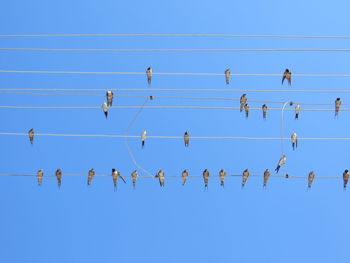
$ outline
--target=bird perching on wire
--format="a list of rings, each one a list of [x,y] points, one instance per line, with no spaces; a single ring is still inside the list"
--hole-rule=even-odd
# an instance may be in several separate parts
[[[186,131],[184,134],[184,141],[185,147],[188,147],[189,145],[189,137],[190,137],[188,132]]]
[[[145,144],[145,139],[146,141],[147,133],[145,129],[144,132],[143,130],[141,134],[142,148],[143,148]]]
[[[338,116],[341,104],[342,103],[340,98],[337,98],[335,101],[335,116]]]
[[[107,120],[108,114],[108,106],[106,102],[103,102],[102,104],[102,108],[105,116]]]
[[[343,186],[344,190],[346,190],[349,178],[349,171],[346,169],[343,173]]]
[[[138,176],[138,173],[136,169],[135,171],[133,171],[131,175],[132,179],[133,189],[135,189],[136,184]]]
[[[206,168],[203,172],[203,176],[205,189],[208,189],[209,172]]]
[[[263,104],[262,107],[263,115],[263,119],[266,119],[267,114],[267,110],[268,108],[266,104]]]
[[[298,119],[300,111],[300,106],[298,103],[295,107],[295,120],[299,120]]]
[[[290,70],[288,69],[287,68],[283,74],[282,81],[282,86],[283,84],[285,79],[287,79],[289,85],[291,85],[291,74],[292,74]]]
[[[110,90],[109,90],[106,92],[107,106],[111,107],[113,103],[113,99],[114,95],[112,91]]]
[[[264,171],[263,178],[264,178],[263,181],[263,187],[265,188],[269,179],[270,175],[270,173],[269,169],[267,169]]]
[[[231,73],[230,69],[226,69],[225,72],[225,77],[227,86],[228,85],[230,84],[230,77]]]
[[[282,165],[284,165],[286,162],[286,155],[283,155],[280,159],[276,168],[275,171],[278,173]]]
[[[42,169],[41,169],[37,171],[37,176],[38,186],[41,186],[42,184],[43,177],[44,173]]]
[[[111,173],[113,180],[114,188],[115,192],[117,188],[117,181],[119,177],[120,177],[125,184],[126,184],[126,182],[122,175],[117,170],[113,168],[112,171],[112,175]]]
[[[250,170],[246,169],[243,171],[242,178],[242,187],[243,189],[245,185],[250,174],[249,175],[249,171]]]
[[[156,176],[154,177],[159,178],[159,183],[161,187],[164,187],[165,174],[163,170],[160,170],[156,175]]]
[[[245,117],[248,118],[249,114],[249,106],[247,103],[244,105],[245,113]]]
[[[226,175],[226,171],[223,169],[221,169],[219,173],[220,181],[220,186],[224,187],[224,184]]]
[[[313,181],[315,177],[315,173],[312,171],[311,171],[308,176],[308,189],[311,188]]]
[[[148,67],[146,71],[147,79],[148,84],[151,85],[152,77],[152,75],[153,71],[151,67]]]
[[[292,147],[294,151],[297,147],[298,145],[298,138],[296,133],[294,131],[291,136]]]
[[[91,185],[93,178],[95,174],[95,173],[94,169],[90,169],[88,173],[88,179],[87,184],[88,186]]]
[[[58,188],[60,188],[62,179],[62,173],[61,169],[57,169],[55,173],[55,174],[57,181]]]
[[[188,171],[185,169],[182,173],[182,185],[184,186],[186,182],[188,175]]]
[[[245,105],[247,101],[247,96],[248,95],[244,94],[240,97],[240,112],[242,112]]]
[[[34,129],[33,128],[29,130],[28,133],[29,139],[31,144],[33,145],[34,135]]]

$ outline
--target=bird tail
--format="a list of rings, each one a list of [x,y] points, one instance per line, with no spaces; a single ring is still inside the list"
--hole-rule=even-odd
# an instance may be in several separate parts
[[[133,188],[135,191],[136,184],[137,183],[133,182]]]
[[[280,165],[278,165],[275,170],[278,174],[280,167]]]
[[[292,143],[293,151],[295,150],[295,143]]]
[[[144,147],[145,143],[144,139],[142,142],[142,149]]]
[[[295,115],[295,119],[298,120],[298,115],[300,114],[296,113]]]
[[[108,116],[108,112],[104,112],[106,118],[106,120]]]

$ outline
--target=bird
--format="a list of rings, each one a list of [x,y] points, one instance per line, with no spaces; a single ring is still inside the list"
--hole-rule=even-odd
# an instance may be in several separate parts
[[[246,118],[248,118],[249,114],[249,105],[247,104],[244,105],[245,113]]]
[[[28,131],[28,132],[30,143],[33,144],[34,136],[34,129],[33,128]]]
[[[226,83],[227,85],[230,84],[230,76],[231,72],[230,69],[226,69],[225,72]]]
[[[339,112],[341,103],[342,103],[340,98],[337,98],[335,101],[335,116],[337,116]]]
[[[296,148],[297,148],[298,144],[298,140],[297,135],[294,131],[291,136],[291,139],[293,150]]]
[[[277,173],[279,172],[280,168],[284,163],[285,165],[286,159],[286,155],[283,155],[280,159],[277,166],[275,170]]]
[[[165,175],[163,170],[161,169],[156,175],[156,176],[154,177],[159,178],[159,182],[161,187],[164,187],[164,175]]]
[[[248,95],[244,94],[240,97],[240,111],[241,113],[243,109],[245,104],[246,104],[247,100],[247,96]]]
[[[41,169],[37,171],[37,174],[38,186],[41,186],[42,185],[42,181],[44,173],[42,169]]]
[[[308,179],[308,188],[311,188],[315,175],[313,171],[312,170],[309,174]]]
[[[147,134],[146,130],[142,131],[141,137],[142,143],[142,147],[144,147]]]
[[[347,185],[349,178],[349,173],[347,169],[343,172],[343,183],[344,191],[347,187]]]
[[[95,174],[95,173],[94,169],[90,169],[92,170],[89,170],[88,175],[88,179],[87,184],[90,185],[92,181]]]
[[[135,189],[137,179],[138,175],[138,173],[136,169],[135,171],[133,171],[131,175],[132,179],[133,187]]]
[[[147,79],[149,86],[151,84],[152,72],[152,68],[150,67],[148,67],[146,71]]]
[[[266,169],[263,176],[264,176],[263,187],[266,187],[268,180],[270,176],[270,172],[269,169]]]
[[[203,172],[203,176],[205,188],[206,190],[208,187],[209,173],[209,172],[206,168]]]
[[[117,185],[117,181],[119,176],[123,181],[125,183],[126,183],[125,179],[122,176],[117,170],[113,168],[112,171],[112,175],[111,173],[113,180],[114,187],[116,190]]]
[[[59,189],[61,185],[62,173],[61,169],[57,169],[55,173],[55,175],[57,179],[57,182]]]
[[[300,106],[298,103],[295,107],[295,118],[297,121],[299,116],[300,110]]]
[[[290,70],[289,72],[289,68],[288,70],[287,68],[283,74],[282,81],[282,86],[285,79],[287,79],[289,85],[291,85],[291,74],[292,74]]]
[[[243,171],[242,180],[242,189],[244,187],[249,176],[249,171],[250,170],[246,169]]]
[[[262,107],[263,115],[263,119],[266,119],[267,111],[268,108],[266,104],[263,104]]]
[[[110,90],[109,89],[106,93],[107,102],[107,106],[110,106],[108,107],[112,106],[113,100],[113,92]]]
[[[105,116],[107,120],[108,112],[108,107],[106,102],[103,102],[102,104],[102,108]]]
[[[184,186],[186,182],[188,175],[188,173],[186,169],[182,172],[182,185]]]
[[[188,147],[189,145],[189,133],[186,131],[184,134],[184,141],[185,147]]]
[[[221,169],[219,173],[220,181],[220,186],[224,187],[224,182],[226,175],[226,171],[223,169]]]

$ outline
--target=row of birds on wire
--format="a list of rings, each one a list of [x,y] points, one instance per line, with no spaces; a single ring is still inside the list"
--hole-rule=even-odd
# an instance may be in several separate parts
[[[126,180],[121,174],[120,172],[113,168],[111,174],[115,190],[117,186],[117,182],[119,178],[126,184]],[[161,169],[154,177],[159,179],[160,187],[164,187],[165,179],[165,172]],[[208,189],[209,179],[210,175],[209,170],[205,169],[202,174],[203,175],[204,185],[205,189]],[[268,168],[263,172],[263,187],[266,187],[271,174]],[[224,187],[225,182],[225,178],[227,175],[225,170],[221,169],[219,172],[220,186]],[[91,185],[92,182],[95,175],[95,169],[90,169],[87,176],[87,185]],[[245,169],[242,174],[242,188],[245,186],[247,181],[250,174],[248,169]],[[346,189],[350,175],[348,170],[343,171],[343,188]],[[55,173],[57,180],[58,187],[60,187],[62,182],[62,178],[63,174],[61,169],[57,169]],[[37,171],[37,175],[38,186],[42,185],[44,175],[44,171],[41,169]],[[138,177],[138,172],[136,170],[131,173],[131,177],[133,186],[135,188]],[[308,175],[308,188],[311,188],[313,181],[315,177],[315,174],[312,170]],[[184,170],[181,175],[182,179],[182,185],[186,185],[185,184],[189,175],[188,171]],[[289,178],[288,173],[284,177]]]

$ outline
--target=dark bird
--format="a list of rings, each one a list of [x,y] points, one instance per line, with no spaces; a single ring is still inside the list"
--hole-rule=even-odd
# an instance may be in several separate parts
[[[30,143],[33,144],[34,134],[34,129],[33,128],[28,131],[28,132]]]
[[[156,176],[154,177],[159,178],[159,182],[161,187],[164,187],[164,181],[165,175],[163,170],[160,170],[156,175]]]
[[[109,90],[106,92],[107,104],[107,106],[110,106],[108,107],[112,106],[113,102],[113,92]]]
[[[277,166],[275,170],[277,173],[279,172],[280,168],[284,163],[285,165],[286,159],[286,155],[283,155],[280,159]]]
[[[249,105],[247,104],[244,105],[245,113],[246,118],[248,118],[249,114]]]
[[[266,119],[267,111],[268,108],[266,104],[263,104],[262,107],[263,115],[263,119]]]
[[[55,175],[57,179],[57,182],[59,189],[61,185],[62,173],[61,169],[57,169],[55,173]]]
[[[95,173],[94,169],[90,169],[92,170],[89,170],[88,175],[88,179],[87,184],[90,185],[92,181],[95,174]]]
[[[345,190],[347,187],[348,182],[349,178],[349,174],[348,170],[345,170],[343,174],[343,186]]]
[[[108,107],[106,102],[103,102],[102,104],[102,108],[105,116],[107,120],[108,112]]]
[[[189,133],[186,131],[184,134],[184,141],[185,147],[188,147],[189,145]]]
[[[42,184],[43,177],[44,173],[42,169],[41,169],[37,171],[37,174],[38,186],[41,186]]]
[[[231,72],[230,69],[226,69],[225,72],[226,83],[227,85],[230,84],[230,76]]]
[[[264,176],[263,185],[263,187],[266,187],[268,180],[270,176],[270,172],[269,169],[266,169],[263,176]]]
[[[208,187],[209,173],[209,172],[206,168],[203,172],[203,176],[205,188],[207,189]]]
[[[288,70],[290,69],[286,69],[283,75],[282,80],[282,86],[285,79],[287,79],[289,85],[291,85],[291,75],[292,73]]]
[[[297,149],[298,144],[298,140],[297,135],[294,131],[291,136],[292,147],[294,151],[295,149],[296,147]]]
[[[182,185],[185,185],[188,175],[188,173],[186,169],[182,172]]]
[[[115,171],[117,170],[113,168],[112,171],[112,175],[111,173],[113,180],[114,187],[116,190],[117,185],[117,181],[119,177],[123,180],[124,183],[126,183],[125,179],[124,179],[120,173],[121,172]]]
[[[151,84],[152,74],[152,68],[150,67],[148,67],[146,71],[147,79],[149,86]]]
[[[335,101],[335,116],[338,116],[341,104],[342,103],[340,98],[337,98]]]
[[[133,171],[131,175],[132,179],[133,187],[135,189],[137,179],[138,175],[138,173],[136,169],[135,171]]]
[[[249,176],[249,170],[247,169],[245,169],[242,176],[242,189],[244,187],[246,183]]]
[[[240,111],[241,113],[247,101],[247,97],[246,94],[243,94],[240,98]]]
[[[308,179],[308,188],[311,188],[315,175],[313,171],[312,170],[309,174]]]
[[[144,147],[147,134],[146,130],[144,130],[141,135],[142,145],[142,147]]]
[[[300,110],[300,106],[298,103],[295,107],[295,118],[297,121],[299,116]]]
[[[221,169],[219,173],[220,181],[220,186],[224,187],[224,182],[226,175],[226,171],[223,169]]]

